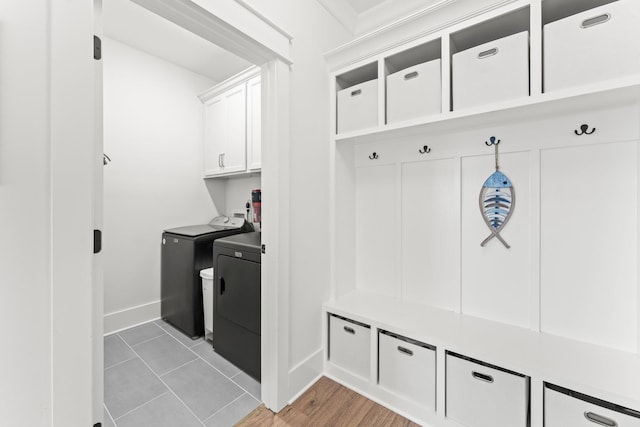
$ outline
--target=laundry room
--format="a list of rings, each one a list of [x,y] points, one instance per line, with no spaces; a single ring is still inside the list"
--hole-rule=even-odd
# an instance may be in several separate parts
[[[207,223],[217,216],[247,215],[246,203],[251,199],[252,191],[260,188],[260,169],[255,167],[251,172],[215,178],[204,178],[205,105],[198,96],[229,78],[249,68],[252,64],[132,2],[125,0],[111,0],[103,5],[104,35],[102,42],[104,71],[104,240],[104,292],[105,334],[157,317],[160,309],[161,235],[166,229]]]

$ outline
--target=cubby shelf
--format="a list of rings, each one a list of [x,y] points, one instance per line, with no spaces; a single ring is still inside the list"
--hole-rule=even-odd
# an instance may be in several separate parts
[[[526,329],[396,299],[366,291],[354,291],[339,299],[327,302],[324,306],[326,312],[346,317],[371,326],[372,330],[381,329],[404,335],[435,346],[441,351],[447,350],[482,360],[487,360],[508,369],[528,375],[540,381],[547,381],[570,388],[578,388],[588,394],[635,408],[640,406],[640,358],[636,355],[551,335],[543,334]]]
[[[452,111],[417,119],[339,134],[334,136],[335,142],[365,142],[377,140],[382,137],[387,138],[407,133],[444,131],[450,129],[508,120],[513,118],[551,115],[593,107],[624,104],[626,102],[636,102],[640,97],[640,75],[637,75],[581,87],[566,89],[498,103],[456,111]]]

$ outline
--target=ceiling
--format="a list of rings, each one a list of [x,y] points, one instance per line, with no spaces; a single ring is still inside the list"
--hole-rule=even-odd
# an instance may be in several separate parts
[[[322,5],[346,28],[353,34],[357,36],[370,32],[413,13],[426,11],[445,4],[454,2],[457,0],[316,0]]]
[[[253,65],[243,59],[229,52],[161,17],[128,0],[109,0],[103,2],[103,15],[104,35],[150,54],[161,58],[194,72],[209,77],[217,83]]]

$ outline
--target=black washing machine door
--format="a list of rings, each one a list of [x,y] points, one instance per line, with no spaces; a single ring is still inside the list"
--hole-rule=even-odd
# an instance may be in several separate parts
[[[217,260],[217,269],[214,273],[219,277],[216,281],[216,293],[214,298],[216,317],[221,317],[243,328],[256,334],[260,334],[261,300],[260,277],[261,267],[260,263],[225,255],[220,255]]]

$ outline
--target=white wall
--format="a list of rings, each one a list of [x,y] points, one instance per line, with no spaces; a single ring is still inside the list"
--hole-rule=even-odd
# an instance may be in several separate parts
[[[203,125],[202,104],[196,96],[216,83],[207,78],[106,37],[103,42],[104,70],[104,151],[113,160],[104,168],[104,237],[105,279],[104,283],[105,333],[159,317],[161,232],[167,228],[206,223],[218,213],[202,177],[202,147]],[[218,205],[225,202],[223,195]]]
[[[48,2],[31,2],[5,0],[0,3],[0,50],[2,57],[0,64],[0,193],[0,223],[3,227],[0,242],[0,322],[2,329],[0,361],[0,426],[35,426],[46,425],[51,415],[51,354],[50,324],[51,282],[50,247],[49,124]]]
[[[321,303],[328,297],[329,281],[328,267],[329,261],[328,207],[329,203],[329,98],[328,73],[323,53],[350,40],[352,36],[315,0],[279,0],[266,3],[258,0],[249,0],[248,4],[280,26],[292,35],[291,56],[293,61],[290,93],[291,181],[291,228],[290,323],[289,365],[292,370],[290,378],[290,394],[294,395],[312,379],[313,371],[319,364],[322,369],[320,354],[322,346]]]
[[[253,174],[249,176],[244,176],[227,179],[225,183],[226,191],[226,204],[225,202],[226,210],[224,213],[230,216],[237,212],[243,212],[246,216],[246,208],[245,208],[247,201],[251,200],[251,194],[252,190],[261,188],[261,180],[259,174]],[[250,221],[253,217],[253,211],[251,208],[250,213]]]

